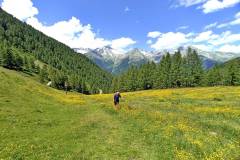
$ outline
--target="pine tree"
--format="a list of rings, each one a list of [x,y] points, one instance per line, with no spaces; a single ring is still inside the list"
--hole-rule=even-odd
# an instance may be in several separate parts
[[[204,84],[207,86],[212,86],[223,85],[223,78],[221,73],[220,66],[216,65],[214,67],[209,70],[206,74],[204,81]]]
[[[48,66],[44,65],[43,66],[40,70],[39,76],[41,84],[42,83],[44,83],[48,78],[47,67]]]
[[[172,83],[172,85],[171,83],[172,87],[180,87],[181,85],[181,73],[182,57],[180,51],[177,52],[173,55],[171,60],[172,62],[170,75]]]
[[[183,60],[182,69],[182,78],[184,86],[189,87],[191,87],[200,86],[202,82],[203,78],[203,70],[202,63],[196,51],[191,49],[192,48],[188,48],[188,51],[186,56]]]
[[[193,58],[192,66],[193,82],[192,86],[201,86],[203,78],[204,71],[203,70],[202,62],[199,57],[196,51],[194,50],[192,54]]]
[[[137,68],[135,66],[131,66],[129,70],[127,71],[126,78],[127,82],[126,80],[126,85],[127,91],[136,91],[138,85],[137,82]]]
[[[120,87],[119,84],[120,86],[119,82],[120,84],[119,80],[119,76],[118,78],[117,76],[113,78],[111,87],[111,91],[114,92],[119,91]]]
[[[180,79],[181,87],[189,87],[190,79],[189,81],[190,77],[190,68],[187,62],[187,58],[185,56],[184,58],[183,56],[181,65],[180,69],[180,73],[181,77]]]
[[[167,88],[171,87],[171,81],[172,83],[170,75],[171,63],[171,57],[169,53],[167,53],[167,54],[163,56],[161,61],[157,68],[156,77],[155,75],[157,82],[155,84],[156,87],[159,88]]]
[[[33,59],[32,57],[28,59],[28,63],[29,67],[32,71],[35,71],[36,67],[35,66],[34,57]]]
[[[24,69],[28,71],[29,69],[29,64],[28,59],[26,55],[24,55],[23,58],[23,63]]]
[[[11,49],[8,49],[3,55],[2,63],[3,67],[10,68],[8,69],[13,69],[15,65],[15,58]]]
[[[17,70],[21,70],[23,66],[23,58],[18,54],[16,54],[15,59],[15,66]]]
[[[237,75],[238,70],[236,66],[236,64],[232,63],[234,64],[230,64],[230,66],[226,69],[228,70],[227,74],[228,80],[227,80],[229,85],[234,86],[239,84],[238,73]]]
[[[155,81],[154,84],[154,88],[162,88],[163,84],[164,74],[164,65],[166,57],[164,54],[160,62],[156,67],[156,70],[154,76]]]

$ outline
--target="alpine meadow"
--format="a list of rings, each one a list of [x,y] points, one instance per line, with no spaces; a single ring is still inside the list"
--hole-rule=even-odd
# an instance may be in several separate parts
[[[0,0],[0,160],[23,160],[28,159],[51,160],[55,159],[78,160],[206,160],[240,160],[240,33],[239,26],[240,14],[239,10],[240,0],[172,0],[163,2],[134,0],[130,2],[117,0],[113,2],[107,0],[97,1],[71,0],[38,2],[34,0]]]

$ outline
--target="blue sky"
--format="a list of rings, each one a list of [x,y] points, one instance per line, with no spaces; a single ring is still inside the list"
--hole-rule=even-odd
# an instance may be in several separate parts
[[[92,49],[106,45],[110,45],[114,48],[124,51],[128,49],[137,47],[148,50],[156,50],[169,49],[185,45],[192,45],[204,50],[208,50],[213,51],[217,50],[224,51],[235,51],[240,53],[240,0],[147,0],[60,0],[17,0],[0,0],[3,9],[48,35],[68,45],[73,48],[83,47]],[[208,25],[213,27],[206,27]]]

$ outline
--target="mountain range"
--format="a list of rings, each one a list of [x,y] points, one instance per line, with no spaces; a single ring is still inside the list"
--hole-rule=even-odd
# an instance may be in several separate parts
[[[102,48],[93,49],[83,48],[74,48],[75,51],[82,54],[86,55],[86,56],[97,64],[97,65],[111,73],[116,74],[126,71],[131,65],[139,66],[144,63],[151,62],[159,63],[164,55],[168,52],[173,55],[176,50],[180,50],[182,55],[185,55],[187,52],[187,48],[189,47],[179,47],[179,48],[166,51],[146,51],[136,48],[129,51],[125,53],[112,48],[110,46],[106,46]],[[204,51],[195,47],[190,46],[192,49],[196,50],[202,60],[204,69],[209,69],[217,63],[222,63],[237,57],[240,57],[240,53],[222,52],[212,52]]]

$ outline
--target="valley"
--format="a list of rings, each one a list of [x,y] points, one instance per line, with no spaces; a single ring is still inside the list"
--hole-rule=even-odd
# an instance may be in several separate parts
[[[240,87],[212,87],[157,90],[123,93],[120,103],[121,108],[120,112],[113,109],[112,94],[96,95],[92,95],[88,96],[76,93],[68,93],[47,87],[34,80],[31,76],[14,71],[0,68],[0,159],[127,159],[180,159],[238,159],[240,154],[240,146],[239,141],[240,129],[239,122],[240,111],[239,107]]]
[[[112,1],[102,2],[79,1],[70,0],[57,3],[53,1],[45,3],[28,0],[3,0],[0,7],[0,160],[21,160],[26,159],[53,160],[57,159],[92,160],[98,159],[103,160],[193,160],[240,160],[240,38],[240,34],[236,33],[237,29],[229,29],[239,24],[240,12],[236,13],[232,22],[217,22],[210,24],[209,16],[204,13],[202,17],[191,10],[186,18],[186,12],[179,17],[182,12],[173,12],[186,0],[181,0],[177,7],[165,3],[171,1],[161,1],[161,6],[168,6],[166,11],[162,7],[146,12],[150,7],[155,8],[155,4],[148,7],[150,1],[130,1],[135,5],[121,6],[125,2]],[[196,12],[200,12],[209,1],[188,1],[184,8],[194,5],[199,5]],[[155,13],[159,13],[156,19],[145,18],[145,21],[151,20],[151,24],[135,20],[144,16],[148,13]],[[226,8],[225,1],[214,0],[209,4],[220,3],[209,7],[219,7],[213,12]],[[113,97],[121,92],[119,108],[113,105]],[[189,21],[189,26],[183,26],[190,16],[197,17]],[[218,18],[227,21],[229,17],[222,14]],[[139,16],[129,16],[140,10]],[[240,2],[232,0],[232,5]],[[53,10],[45,8],[54,6]],[[59,11],[55,11],[59,6],[61,6]],[[137,9],[138,4],[143,6]],[[206,19],[206,23],[201,22]],[[164,15],[163,19],[159,18]]]

